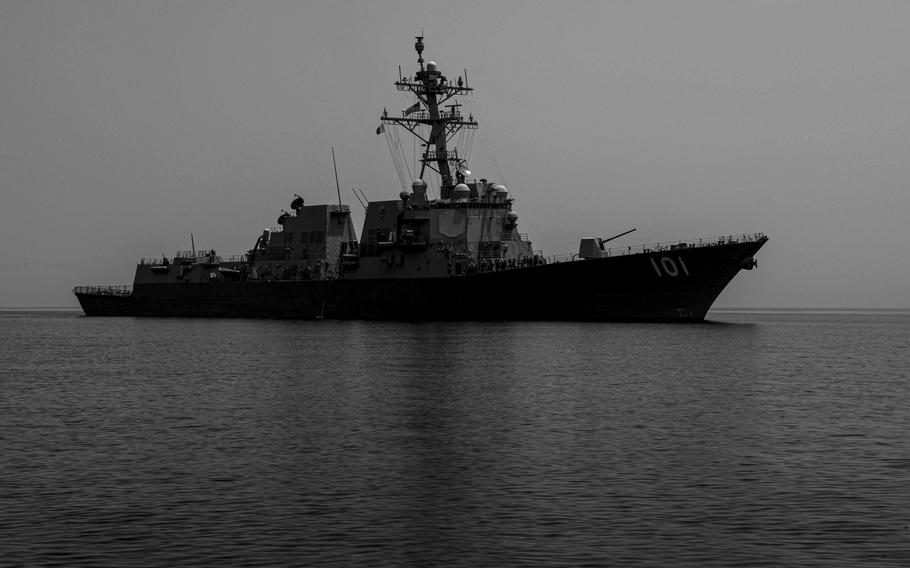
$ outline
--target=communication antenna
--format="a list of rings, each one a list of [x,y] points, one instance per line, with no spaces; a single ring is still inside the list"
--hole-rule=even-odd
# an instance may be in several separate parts
[[[367,207],[364,203],[360,196],[358,195],[356,190],[352,187],[352,191],[357,199],[360,203],[364,209],[365,213],[367,211]]]
[[[334,172],[335,173],[336,189],[338,195],[339,209],[342,205],[342,202],[340,192],[340,187],[337,169],[337,165],[334,151],[334,147],[332,147],[332,152]]]
[[[192,253],[195,258],[195,250],[194,237],[192,231],[191,233],[191,243]]]

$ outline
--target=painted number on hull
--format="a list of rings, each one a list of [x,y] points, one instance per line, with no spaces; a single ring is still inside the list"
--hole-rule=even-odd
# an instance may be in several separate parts
[[[665,275],[669,277],[675,277],[681,274],[688,276],[690,275],[689,271],[685,263],[681,257],[677,257],[676,261],[670,257],[665,256],[660,258],[659,264],[652,256],[650,261],[659,278]]]

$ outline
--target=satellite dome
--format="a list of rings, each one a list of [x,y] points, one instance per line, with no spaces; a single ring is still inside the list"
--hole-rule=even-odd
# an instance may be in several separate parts
[[[513,225],[517,224],[518,218],[518,214],[514,212],[510,212],[506,214],[506,218],[509,224]]]
[[[463,183],[459,183],[453,188],[452,195],[453,199],[459,200],[462,199],[466,199],[469,197],[470,191],[467,185]]]
[[[416,193],[425,193],[427,188],[427,183],[421,179],[417,179],[412,182],[412,190]]]
[[[502,185],[498,184],[491,187],[494,193],[497,198],[506,198],[508,195],[508,191],[506,187]]]
[[[433,61],[429,61],[426,66],[428,71],[437,71],[437,66],[436,62]]]
[[[402,201],[406,201],[409,199],[410,195],[407,191],[401,191],[399,195],[399,196]]]

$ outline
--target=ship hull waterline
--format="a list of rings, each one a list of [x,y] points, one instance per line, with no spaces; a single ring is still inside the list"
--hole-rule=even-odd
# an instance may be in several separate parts
[[[89,316],[205,317],[400,320],[560,320],[583,321],[701,321],[721,291],[741,269],[750,267],[753,255],[766,241],[756,241],[641,253],[442,278],[392,278],[317,280],[260,280],[149,284],[136,285],[129,296],[76,293],[84,312]]]

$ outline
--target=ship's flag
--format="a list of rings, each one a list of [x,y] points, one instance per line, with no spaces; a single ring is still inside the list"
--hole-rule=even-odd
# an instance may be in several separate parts
[[[385,128],[384,124],[380,124],[377,128],[376,131],[377,136],[385,131]]]
[[[415,112],[419,111],[421,107],[419,102],[416,103],[405,110],[404,111],[404,115],[406,116],[414,112]]]

